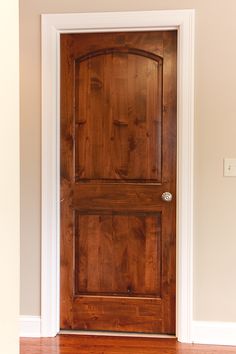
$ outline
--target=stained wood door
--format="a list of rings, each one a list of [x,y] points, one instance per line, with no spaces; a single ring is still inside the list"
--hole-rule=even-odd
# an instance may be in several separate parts
[[[175,334],[175,264],[176,244],[175,240],[176,174],[176,31],[142,32],[79,34],[61,34],[61,301],[61,329],[120,331]],[[161,196],[167,190],[174,196],[171,202],[164,202]]]

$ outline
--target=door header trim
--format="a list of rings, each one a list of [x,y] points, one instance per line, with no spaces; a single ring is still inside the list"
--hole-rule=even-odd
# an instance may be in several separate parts
[[[59,331],[59,304],[60,258],[59,211],[60,197],[59,190],[60,182],[59,124],[60,116],[60,77],[59,73],[60,51],[60,40],[60,33],[102,32],[168,30],[178,29],[178,77],[177,100],[178,107],[177,120],[177,254],[177,335],[179,341],[188,343],[192,342],[193,302],[193,192],[194,120],[194,48],[195,10],[185,10],[126,12],[81,13],[65,14],[45,14],[41,16],[42,28],[42,173],[41,240],[41,258],[41,335],[46,337],[55,336]]]

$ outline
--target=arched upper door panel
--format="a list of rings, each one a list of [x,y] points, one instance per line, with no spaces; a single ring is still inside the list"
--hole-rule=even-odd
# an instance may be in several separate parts
[[[85,182],[93,180],[116,181],[126,181],[161,182],[162,153],[161,149],[162,125],[162,84],[163,80],[162,65],[162,58],[154,54],[142,50],[130,48],[108,48],[83,55],[75,60],[75,111],[76,133],[75,164],[76,180]]]

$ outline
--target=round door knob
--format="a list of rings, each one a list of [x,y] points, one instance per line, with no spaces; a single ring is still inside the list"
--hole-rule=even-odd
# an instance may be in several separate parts
[[[163,201],[167,202],[171,202],[172,200],[172,194],[169,192],[164,192],[161,197]]]

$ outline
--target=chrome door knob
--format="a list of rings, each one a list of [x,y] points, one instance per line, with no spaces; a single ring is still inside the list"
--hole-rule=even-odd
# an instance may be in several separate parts
[[[173,197],[172,198],[172,194],[169,192],[164,192],[161,197],[163,201],[167,202],[171,202]]]

